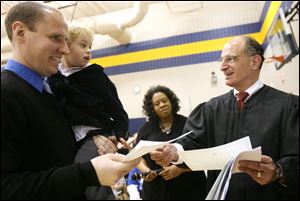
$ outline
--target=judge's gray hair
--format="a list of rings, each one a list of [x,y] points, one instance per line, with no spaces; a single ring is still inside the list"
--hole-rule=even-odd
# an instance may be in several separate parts
[[[255,55],[259,55],[262,59],[262,63],[261,61],[260,68],[261,68],[263,63],[265,59],[263,55],[264,55],[264,50],[262,46],[253,38],[246,36],[245,35],[245,41],[246,43],[245,48],[245,52],[249,55],[253,56]]]

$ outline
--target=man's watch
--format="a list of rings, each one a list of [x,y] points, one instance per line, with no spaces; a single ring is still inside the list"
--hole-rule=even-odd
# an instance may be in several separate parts
[[[279,163],[275,162],[276,169],[275,176],[276,177],[275,181],[280,181],[283,177],[283,169],[281,165]]]

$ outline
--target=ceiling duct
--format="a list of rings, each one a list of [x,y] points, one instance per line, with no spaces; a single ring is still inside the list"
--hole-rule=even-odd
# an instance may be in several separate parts
[[[129,13],[127,19],[120,22],[105,23],[104,24],[102,20],[96,20],[101,16],[95,17],[93,24],[92,22],[88,28],[92,29],[96,34],[107,35],[108,35],[121,44],[129,44],[132,38],[132,33],[127,29],[130,27],[134,26],[138,23],[143,20],[148,11],[149,6],[149,2],[147,1],[137,1],[139,2],[134,2],[133,8],[128,11]],[[11,44],[7,36],[1,38],[1,59],[1,64],[6,62],[7,60],[7,55],[9,54],[5,54],[5,57],[2,57],[3,54],[9,52],[13,49],[12,48]]]
[[[138,23],[143,20],[148,11],[149,6],[149,2],[145,1],[137,1],[139,2],[134,2],[133,8],[128,12],[132,13],[128,20],[124,20],[124,21],[120,23],[114,22],[116,23],[104,23],[99,20],[95,19],[94,23],[92,27],[88,27],[93,30],[96,34],[107,35],[108,35],[121,44],[127,44],[131,41],[132,37],[132,33],[128,31],[127,27],[128,28],[134,26]]]

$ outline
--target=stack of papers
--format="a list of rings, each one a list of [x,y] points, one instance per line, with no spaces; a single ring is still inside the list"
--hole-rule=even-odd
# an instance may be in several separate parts
[[[205,170],[222,170],[227,163],[241,153],[244,152],[241,157],[246,160],[260,161],[260,156],[259,152],[252,151],[252,145],[248,136],[238,140],[222,145],[215,147],[210,148],[193,150],[185,151],[179,151],[178,154],[181,159],[188,165],[188,167],[194,171]],[[234,168],[235,172],[238,169]]]
[[[186,164],[190,169],[194,171],[205,170],[222,170],[211,189],[206,198],[208,200],[221,200],[225,199],[229,184],[230,179],[232,174],[235,173],[240,172],[238,168],[238,163],[240,160],[261,161],[261,147],[253,149],[249,138],[248,136],[241,139],[222,145],[215,147],[210,148],[193,150],[185,151],[178,151],[179,156]],[[125,161],[133,160],[159,148],[161,148],[165,145],[175,141],[193,132],[191,131],[182,135],[177,138],[165,142],[153,141],[146,141],[142,140],[125,156]]]
[[[229,182],[232,174],[239,172],[238,165],[239,160],[261,161],[261,147],[253,149],[249,138],[248,136],[241,139],[222,145],[215,147],[210,148],[178,152],[179,156],[193,171],[206,170],[222,170],[211,189],[206,198],[206,200],[224,200],[226,196],[229,185]]]
[[[261,157],[261,147],[258,147],[258,148],[248,151],[241,152],[238,156],[229,160],[225,166],[222,170],[208,194],[206,198],[206,200],[224,200],[226,196],[228,190],[229,184],[230,178],[231,180],[231,175],[235,173],[240,172],[238,168],[238,161],[243,160],[260,161]]]

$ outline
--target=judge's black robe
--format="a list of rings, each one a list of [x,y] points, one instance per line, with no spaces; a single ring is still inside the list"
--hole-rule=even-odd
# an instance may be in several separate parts
[[[195,172],[186,172],[173,179],[166,181],[159,175],[151,182],[143,182],[142,198],[146,200],[201,200],[205,198],[206,194],[206,180],[205,176],[204,171],[197,171]],[[175,138],[181,135],[184,126],[187,118],[181,115],[175,114],[174,120],[170,134],[162,133],[157,123],[148,121],[139,129],[137,140],[137,144],[140,140],[163,141],[167,141]],[[148,155],[143,156],[149,168],[153,170],[161,169],[162,167],[157,164],[150,158],[150,154],[146,154]]]
[[[272,159],[282,165],[287,181],[287,188],[276,182],[263,186],[257,183],[251,177],[244,173],[240,173],[232,175],[229,188],[226,199],[277,199],[294,199],[299,197],[299,181],[298,177],[299,173],[299,97],[294,95],[288,94],[265,85],[246,102],[243,111],[238,111],[237,102],[232,91],[197,106],[189,116],[183,132],[193,130],[193,133],[182,139],[178,140],[178,143],[182,144],[185,150],[213,147],[221,145],[244,137],[249,135],[253,148],[260,146],[262,147],[262,154],[272,157]],[[208,190],[211,188],[220,171],[208,171]]]

